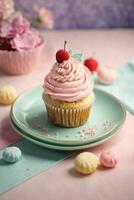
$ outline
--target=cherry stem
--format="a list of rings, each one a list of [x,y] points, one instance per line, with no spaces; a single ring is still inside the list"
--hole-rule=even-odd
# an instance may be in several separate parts
[[[67,41],[65,39],[64,44],[64,51],[66,48]]]

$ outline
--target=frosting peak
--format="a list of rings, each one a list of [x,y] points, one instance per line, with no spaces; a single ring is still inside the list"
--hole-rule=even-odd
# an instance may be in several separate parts
[[[85,97],[86,97],[92,93],[93,85],[92,79],[91,78],[91,74],[89,70],[80,63],[78,62],[74,59],[70,58],[69,60],[65,61],[62,62],[64,63],[55,63],[48,75],[45,77],[44,84],[46,94],[48,94],[54,99],[58,99],[58,100],[71,102],[80,100]]]
[[[82,76],[84,71],[82,69],[82,65],[80,63],[68,61],[65,61],[61,64],[57,63],[54,65],[52,71],[51,69],[51,74],[52,72],[54,76],[53,79],[59,82],[63,82],[62,83],[66,82],[70,82],[79,80]]]

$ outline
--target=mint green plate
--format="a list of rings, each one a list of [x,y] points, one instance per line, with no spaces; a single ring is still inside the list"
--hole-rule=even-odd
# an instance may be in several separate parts
[[[113,135],[112,133],[107,136],[107,138],[105,135],[105,138],[98,140],[100,141],[92,142],[87,144],[79,145],[73,145],[75,146],[71,145],[70,146],[62,145],[54,144],[47,142],[45,142],[39,139],[37,139],[31,136],[29,136],[23,131],[18,127],[15,125],[11,117],[10,119],[10,123],[12,127],[15,131],[17,133],[26,139],[40,146],[51,149],[60,150],[68,151],[79,150],[85,149],[97,146],[105,142],[115,135],[115,132]]]
[[[119,130],[123,124],[125,120],[126,114],[124,107],[117,98],[99,89],[95,89],[94,91],[96,98],[92,111],[91,115],[86,123],[82,126],[75,128],[66,128],[58,127],[54,125],[48,120],[46,111],[44,103],[42,99],[43,88],[40,86],[38,87],[26,92],[17,99],[13,105],[11,111],[11,116],[15,124],[18,127],[28,135],[26,136],[31,136],[42,141],[62,145],[81,145],[100,140],[102,138],[110,134],[112,134]]]

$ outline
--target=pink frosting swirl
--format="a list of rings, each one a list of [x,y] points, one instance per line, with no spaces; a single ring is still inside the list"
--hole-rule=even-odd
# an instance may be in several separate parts
[[[45,93],[50,95],[53,99],[58,99],[58,100],[71,102],[80,100],[86,97],[92,93],[93,87],[93,82],[91,78],[91,74],[89,70],[80,63],[75,60],[71,58],[69,60],[65,61],[62,63],[55,63],[49,74],[45,77],[44,83]]]

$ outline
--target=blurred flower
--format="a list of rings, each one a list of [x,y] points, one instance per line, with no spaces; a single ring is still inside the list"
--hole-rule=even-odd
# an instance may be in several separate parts
[[[49,10],[43,7],[42,8],[38,8],[35,4],[34,9],[35,11],[37,16],[34,18],[34,23],[39,24],[46,28],[47,29],[53,29],[54,25],[54,18],[53,13]]]
[[[14,1],[12,0],[0,0],[0,21],[4,19],[7,19],[14,11]]]
[[[13,37],[18,34],[22,34],[28,30],[29,28],[29,22],[24,18],[23,17],[21,13],[20,12],[16,12],[12,14],[7,20],[3,20],[1,24],[1,31],[0,35],[3,37]]]
[[[12,39],[11,44],[13,48],[19,51],[24,50],[26,50],[34,48],[34,40],[32,36],[34,36],[29,32],[27,32],[21,35],[18,34]]]
[[[20,51],[32,49],[37,46],[42,42],[42,39],[38,31],[30,27],[30,25],[27,19],[24,18],[21,12],[14,12],[10,17],[5,20],[2,20],[1,25],[0,33],[0,37],[2,44],[0,44],[2,47],[6,45],[6,51],[8,47],[8,51],[10,46],[10,49],[12,49]],[[3,43],[4,41],[4,45]]]
[[[20,51],[32,49],[39,45],[41,43],[41,39],[39,33],[39,32],[34,29],[29,29],[28,31],[20,35],[18,34],[13,38],[11,42],[12,48],[17,50]]]
[[[40,8],[42,9],[39,9],[37,13],[38,15],[38,17],[41,23],[45,28],[52,29],[54,25],[54,21],[53,17],[52,12],[51,12],[48,10],[44,8]]]

